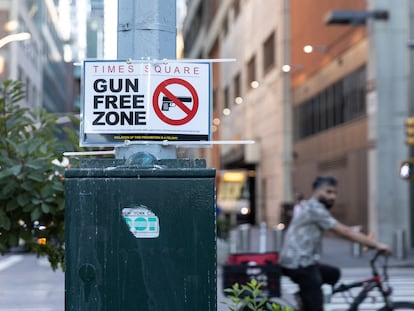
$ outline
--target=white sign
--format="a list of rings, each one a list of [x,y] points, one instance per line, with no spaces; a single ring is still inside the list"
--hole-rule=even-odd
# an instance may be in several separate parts
[[[127,63],[123,61],[84,61],[83,86],[84,93],[82,109],[81,145],[116,145],[125,141],[166,140],[209,140],[210,132],[210,63],[192,63],[176,61],[166,63],[158,62],[151,62],[147,63],[137,62]]]

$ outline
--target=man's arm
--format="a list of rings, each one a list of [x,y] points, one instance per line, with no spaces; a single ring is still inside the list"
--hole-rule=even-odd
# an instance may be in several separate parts
[[[355,231],[350,227],[340,223],[337,223],[331,230],[342,237],[343,237],[349,240],[360,243],[369,247],[375,248],[381,251],[383,251],[387,253],[391,253],[391,249],[388,245],[371,239],[366,235],[360,232]]]

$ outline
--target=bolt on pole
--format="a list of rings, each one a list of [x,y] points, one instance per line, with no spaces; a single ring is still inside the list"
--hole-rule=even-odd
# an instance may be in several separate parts
[[[118,0],[117,55],[118,60],[137,59],[176,59],[176,36],[177,32],[176,19],[176,0]],[[115,147],[115,157],[119,159],[128,159],[132,154],[143,151],[153,154],[157,159],[176,158],[176,151],[175,146],[149,145],[133,145]]]

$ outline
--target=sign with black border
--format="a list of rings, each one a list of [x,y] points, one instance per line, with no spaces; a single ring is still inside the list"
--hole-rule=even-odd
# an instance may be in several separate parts
[[[81,129],[80,146],[114,146],[123,144],[127,141],[210,141],[210,62],[187,62],[183,61],[155,62],[138,62],[86,60],[83,64],[81,117]]]

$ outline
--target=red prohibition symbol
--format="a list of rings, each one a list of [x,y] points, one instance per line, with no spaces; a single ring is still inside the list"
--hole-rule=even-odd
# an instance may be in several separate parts
[[[183,125],[191,121],[197,113],[199,105],[199,101],[197,93],[193,86],[189,82],[179,78],[170,78],[160,83],[156,88],[153,95],[153,107],[155,112],[159,119],[168,124],[176,126]],[[164,112],[160,110],[159,100],[162,94],[175,104],[175,105],[185,113],[185,117],[180,119],[172,119],[166,116]],[[190,92],[192,98],[193,104],[191,108],[186,105],[181,98],[173,94],[168,90],[167,86],[171,85],[176,84],[183,86]]]

